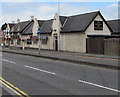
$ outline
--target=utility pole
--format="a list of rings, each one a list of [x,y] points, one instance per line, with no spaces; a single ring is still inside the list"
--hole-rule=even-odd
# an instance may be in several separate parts
[[[58,2],[58,31],[57,35],[58,41],[58,53],[60,50],[60,2]]]
[[[40,54],[40,44],[41,46],[40,41],[40,28],[38,28],[38,44],[39,56]]]

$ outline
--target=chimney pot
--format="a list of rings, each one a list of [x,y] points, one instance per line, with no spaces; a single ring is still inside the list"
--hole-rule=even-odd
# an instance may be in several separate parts
[[[30,19],[31,21],[34,20],[34,16],[30,16]]]

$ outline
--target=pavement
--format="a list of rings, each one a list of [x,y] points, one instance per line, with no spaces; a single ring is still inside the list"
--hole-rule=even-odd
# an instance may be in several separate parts
[[[93,66],[105,68],[114,69],[120,70],[120,68],[119,64],[120,60],[118,56],[113,56],[101,55],[95,54],[81,53],[67,52],[63,52],[59,51],[61,52],[46,50],[41,50],[40,53],[40,55],[37,49],[29,49],[23,50],[5,47],[3,47],[2,50],[2,52],[5,52],[18,54],[27,55],[36,57],[47,58],[49,59],[62,61],[74,63],[79,64],[81,64]]]

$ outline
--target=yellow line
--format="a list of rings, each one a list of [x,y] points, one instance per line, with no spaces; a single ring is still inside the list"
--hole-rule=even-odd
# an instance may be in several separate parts
[[[1,83],[11,90],[16,94],[20,96],[21,97],[25,97],[23,96],[19,93],[6,84],[2,81],[0,80]]]
[[[21,94],[25,95],[26,97],[30,97],[30,96],[28,96],[29,95],[19,89],[18,88],[11,84],[9,82],[3,79],[2,77],[0,77],[0,80],[2,80],[2,81],[0,81],[0,82],[2,82],[2,84],[4,84],[5,86],[8,86],[9,89],[11,89],[15,94],[16,92],[18,93],[17,91],[19,91],[20,92],[19,94],[21,95],[18,96],[23,97]],[[12,86],[14,89],[18,90],[15,92],[16,91],[11,88]],[[11,87],[9,87],[8,85],[10,85]],[[7,84],[3,83],[6,82]],[[3,82],[3,81],[5,81]],[[7,85],[7,84],[9,84]],[[20,94],[20,93],[22,93]],[[18,94],[17,95],[18,95]]]

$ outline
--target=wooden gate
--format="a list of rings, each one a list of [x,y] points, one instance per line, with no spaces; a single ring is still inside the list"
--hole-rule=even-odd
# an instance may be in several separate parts
[[[89,53],[100,54],[104,54],[104,37],[100,37],[92,36],[93,37],[88,37],[86,41],[86,52]]]

